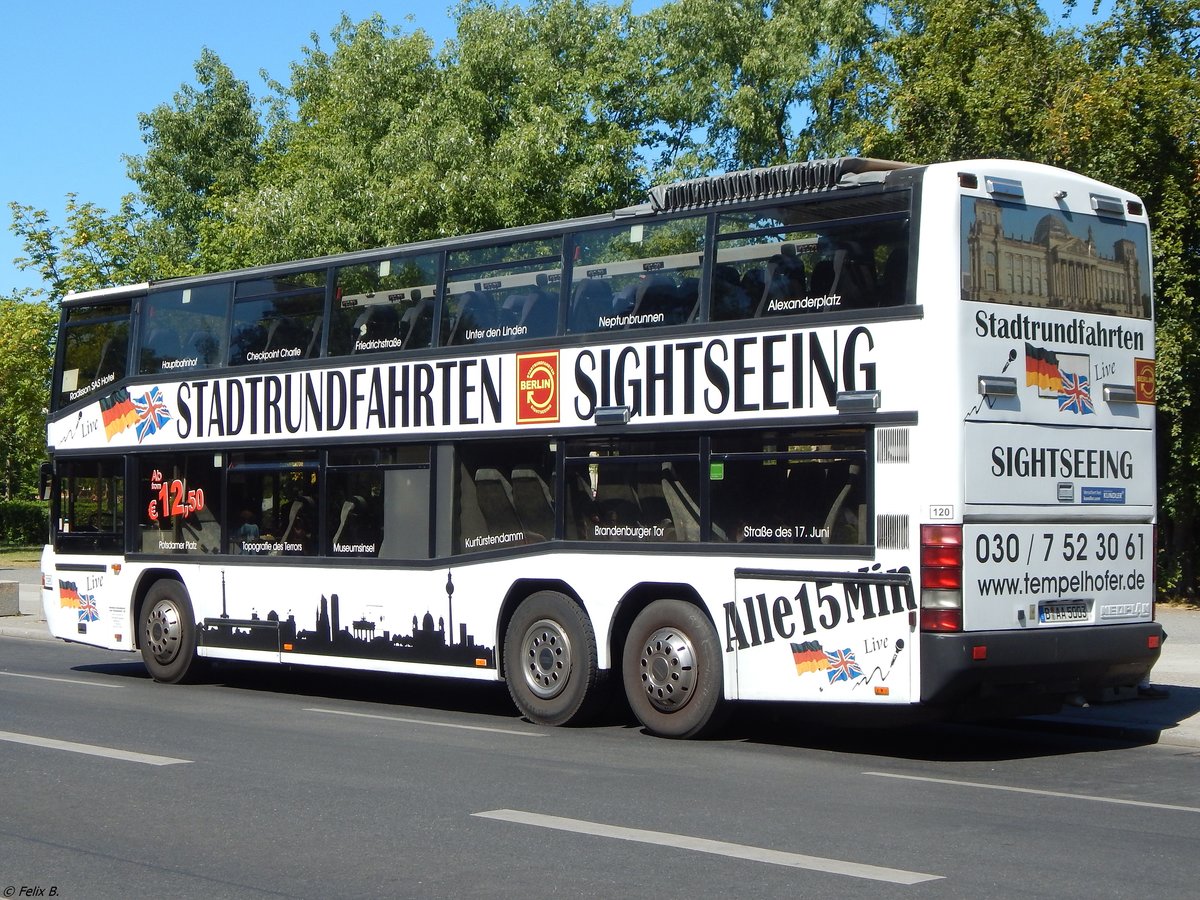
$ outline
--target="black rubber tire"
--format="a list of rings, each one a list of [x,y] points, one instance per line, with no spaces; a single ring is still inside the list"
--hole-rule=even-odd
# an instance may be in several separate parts
[[[537,724],[558,726],[583,724],[595,713],[601,691],[597,660],[596,640],[591,623],[579,605],[565,595],[550,590],[531,594],[518,606],[506,629],[503,651],[504,673],[510,694],[516,706],[527,719]]]
[[[632,711],[649,732],[662,737],[679,738],[697,738],[710,734],[723,724],[728,707],[722,700],[723,668],[721,648],[717,634],[709,620],[697,606],[677,599],[661,599],[650,604],[635,618],[625,644],[622,669],[625,692]]]
[[[194,614],[187,591],[179,581],[161,578],[151,586],[143,602],[139,616],[138,641],[145,666],[154,680],[163,683],[180,683],[198,674],[201,668],[201,661],[196,655],[197,630]]]

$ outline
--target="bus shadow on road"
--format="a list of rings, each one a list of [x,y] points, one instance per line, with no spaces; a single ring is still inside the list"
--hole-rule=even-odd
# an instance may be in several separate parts
[[[1200,710],[1200,688],[1172,688],[1169,707],[1162,701],[1137,700],[1082,709],[1070,709],[1055,715],[967,721],[912,721],[899,714],[885,719],[874,715],[875,710],[848,711],[779,704],[749,704],[739,711],[724,737],[736,737],[749,742],[824,751],[942,762],[995,761],[1086,753],[1156,744],[1162,734],[1176,728]]]
[[[961,722],[918,720],[906,711],[780,703],[744,703],[737,706],[726,725],[711,737],[714,742],[740,742],[790,748],[930,761],[985,761],[1065,755],[1150,745],[1176,730],[1190,732],[1200,742],[1200,688],[1171,686],[1167,699],[1135,700],[1068,708],[1054,715]],[[219,662],[211,665],[191,688],[277,694],[394,707],[397,711],[419,709],[488,716],[512,722],[520,719],[504,683],[319,668],[259,666],[254,664]],[[617,690],[589,725],[638,731],[642,730]],[[139,680],[150,679],[142,663],[133,661],[75,666],[73,671]]]

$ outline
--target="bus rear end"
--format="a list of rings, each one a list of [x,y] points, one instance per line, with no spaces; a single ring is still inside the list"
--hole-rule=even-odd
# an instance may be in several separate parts
[[[1053,709],[1065,702],[1129,696],[1157,660],[1163,633],[1154,621],[1155,385],[1154,333],[1148,224],[1142,202],[1133,194],[1056,169],[1032,164],[979,161],[930,167],[926,174],[925,215],[938,204],[953,212],[935,227],[947,230],[957,216],[957,235],[943,235],[959,247],[958,266],[923,269],[921,286],[930,317],[957,331],[958,407],[939,410],[937,432],[959,444],[957,505],[929,506],[921,530],[922,701],[963,711]]]

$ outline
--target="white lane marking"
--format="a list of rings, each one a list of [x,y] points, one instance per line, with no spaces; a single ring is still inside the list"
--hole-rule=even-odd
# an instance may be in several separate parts
[[[123,689],[125,685],[110,684],[101,682],[78,679],[74,679],[10,672],[0,672],[0,674],[5,676],[39,680],[97,687],[119,689]]]
[[[1028,794],[1087,801],[1142,807],[1165,810],[1200,813],[1200,808],[1101,796],[1010,786],[945,779],[884,772],[865,772],[866,775],[896,779]]]
[[[328,714],[379,720],[407,724],[414,724],[514,735],[525,737],[539,738],[546,737],[546,732],[539,730],[525,730],[525,731],[487,726],[479,726],[403,717],[373,714],[322,708],[305,708],[304,711]]]
[[[8,742],[96,756],[157,766],[192,763],[191,760],[154,755],[88,744],[65,741],[31,735],[0,731],[0,740]]]
[[[935,875],[806,855],[665,832],[650,831],[508,809],[498,809],[471,814],[474,816],[552,829],[687,850],[814,871],[906,885],[941,879],[942,875]]]

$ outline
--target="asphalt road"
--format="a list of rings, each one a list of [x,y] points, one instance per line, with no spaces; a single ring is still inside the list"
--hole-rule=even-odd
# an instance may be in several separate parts
[[[502,686],[230,666],[200,685],[167,686],[151,683],[136,657],[42,641],[0,637],[0,890],[6,896],[111,897],[753,897],[1055,898],[1194,897],[1200,819],[1200,751],[1186,747],[1118,742],[1038,721],[1009,726],[931,726],[861,732],[804,721],[791,710],[755,706],[738,715],[724,738],[706,743],[651,739],[616,713],[607,724],[583,729],[541,729],[516,718]]]

